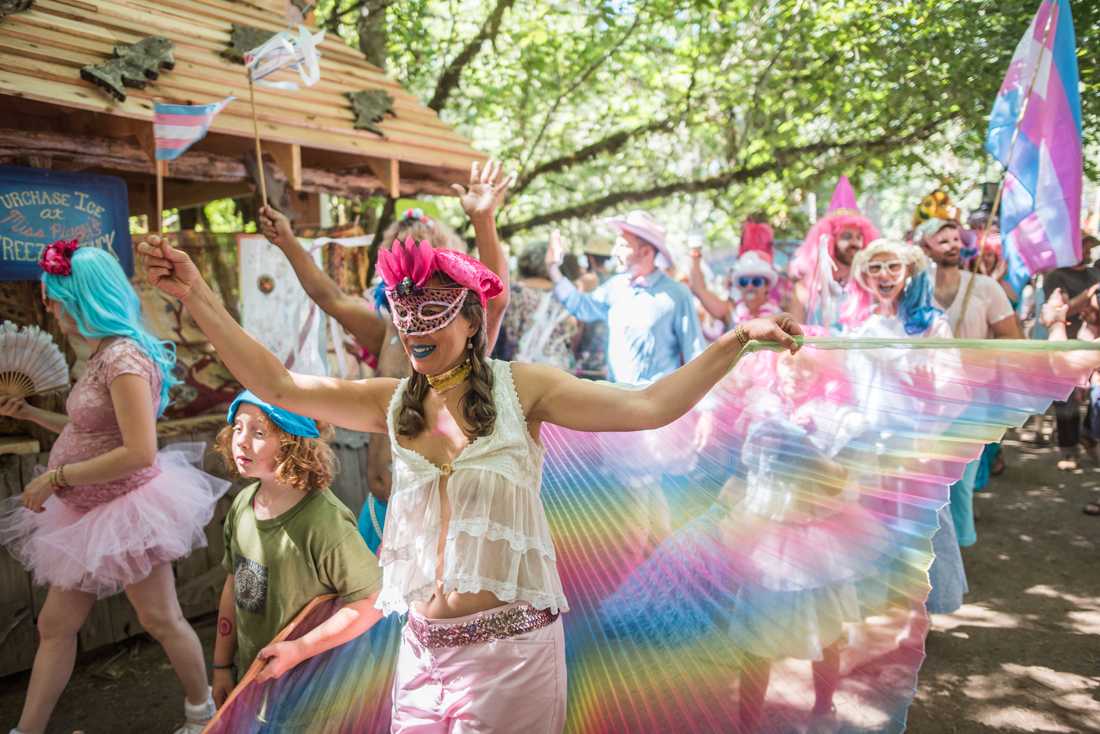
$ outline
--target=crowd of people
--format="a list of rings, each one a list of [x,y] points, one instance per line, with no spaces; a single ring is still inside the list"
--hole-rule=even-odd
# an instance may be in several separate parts
[[[750,341],[776,342],[794,354],[797,336],[987,339],[1093,339],[1100,335],[1100,270],[1088,263],[1095,239],[1085,239],[1081,264],[1049,273],[1018,292],[1010,283],[994,215],[981,211],[965,225],[940,193],[921,203],[906,239],[884,238],[860,211],[846,178],[785,268],[779,265],[770,226],[756,218],[744,223],[738,260],[728,273],[707,273],[705,252],[692,250],[685,273],[677,270],[666,229],[649,212],[633,211],[605,220],[616,239],[580,244],[576,258],[557,234],[518,253],[514,275],[493,221],[512,180],[490,161],[458,193],[475,232],[477,258],[468,256],[454,231],[418,210],[405,211],[388,230],[377,263],[378,289],[364,297],[346,295],[307,255],[282,213],[261,208],[261,231],[286,255],[310,298],[344,327],[376,365],[372,379],[348,380],[293,373],[231,318],[185,254],[154,234],[136,245],[150,283],[182,303],[245,390],[234,400],[216,446],[231,474],[247,479],[225,520],[224,582],[209,685],[198,640],[179,609],[169,564],[204,543],[203,531],[228,483],[194,469],[174,451],[156,451],[155,421],[169,400],[174,347],[149,335],[132,288],[112,256],[95,248],[54,246],[43,256],[43,298],[67,337],[86,342],[93,355],[69,397],[67,415],[48,413],[15,398],[0,399],[0,412],[60,432],[46,471],[0,511],[0,542],[50,590],[38,619],[40,643],[16,734],[42,733],[73,669],[78,631],[98,597],[125,590],[144,628],[163,645],[185,691],[183,734],[201,732],[231,696],[240,673],[261,661],[260,681],[278,678],[305,660],[357,638],[387,614],[408,615],[393,675],[392,731],[561,731],[566,717],[566,657],[561,614],[569,610],[540,491],[543,424],[590,433],[653,430],[674,422],[707,397]],[[995,444],[952,486],[934,538],[928,611],[958,610],[968,587],[960,549],[977,541],[972,493],[1006,466]],[[801,618],[779,652],[752,651],[742,672],[740,722],[746,732],[760,724],[772,658],[809,656],[814,662],[814,714],[830,715],[839,667],[839,640]],[[335,470],[327,442],[331,425],[370,433],[368,499],[357,520],[327,489]],[[1057,407],[1059,468],[1073,469],[1082,445],[1095,455],[1100,414],[1092,405],[1098,389],[1085,387]],[[297,640],[274,641],[311,598],[336,593],[345,603],[338,613]],[[790,411],[837,412],[842,407],[794,380]],[[827,484],[844,474],[837,449],[814,465]],[[759,621],[746,617],[736,623],[747,638]],[[853,522],[871,523],[867,509],[851,508]],[[773,512],[767,522],[783,525],[784,514]]]

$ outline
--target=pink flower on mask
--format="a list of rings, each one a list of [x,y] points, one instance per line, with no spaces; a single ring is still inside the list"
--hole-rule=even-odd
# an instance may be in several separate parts
[[[414,291],[423,287],[435,270],[435,251],[426,239],[418,244],[410,236],[403,244],[397,239],[389,250],[380,250],[378,257],[378,268],[387,288],[399,295],[411,295]]]

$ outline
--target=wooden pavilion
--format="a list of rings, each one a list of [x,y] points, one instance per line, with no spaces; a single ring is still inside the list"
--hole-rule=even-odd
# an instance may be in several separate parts
[[[166,168],[164,208],[189,210],[216,199],[252,197],[258,188],[247,71],[239,59],[243,50],[288,26],[290,0],[0,0],[0,164],[70,172],[109,174],[127,182],[129,214],[151,216],[156,208],[152,126],[154,100],[182,104],[210,104],[233,94],[237,98],[213,122],[207,136]],[[315,86],[289,91],[256,87],[257,122],[265,156],[269,198],[296,218],[298,228],[321,225],[321,195],[410,197],[451,193],[450,184],[466,180],[471,163],[486,158],[413,96],[335,36],[321,42],[321,79]],[[29,668],[35,649],[34,617],[46,594],[12,558],[0,552],[0,676]],[[221,522],[228,500],[208,528],[209,547],[176,564],[177,585],[185,613],[192,617],[215,611],[224,573],[221,569]],[[0,499],[17,494],[48,455],[39,451],[49,438],[0,417]],[[236,256],[224,260],[220,254],[236,250],[234,236],[182,231],[179,240],[206,261],[207,273],[232,311]],[[127,603],[118,596],[98,602],[80,637],[82,651],[127,638],[142,631]],[[0,318],[48,326],[34,282],[0,282]],[[364,496],[365,450],[362,438],[350,437],[337,448],[342,467],[338,492],[355,511]],[[198,354],[206,370],[217,358],[200,342],[182,314],[156,304],[157,318],[176,322],[166,337]],[[222,420],[219,406],[213,419],[191,418],[160,423],[161,441],[211,438],[211,426]],[[134,49],[155,49],[150,59],[130,58]],[[42,405],[60,410],[63,395]],[[111,83],[112,74],[140,86]]]

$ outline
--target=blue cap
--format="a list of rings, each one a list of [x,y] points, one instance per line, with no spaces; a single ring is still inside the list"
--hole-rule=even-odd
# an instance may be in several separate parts
[[[310,418],[294,413],[264,401],[248,390],[244,390],[232,401],[227,414],[227,422],[232,424],[241,403],[248,403],[260,408],[267,417],[277,426],[284,431],[292,435],[309,438],[319,438],[320,434],[315,421]]]

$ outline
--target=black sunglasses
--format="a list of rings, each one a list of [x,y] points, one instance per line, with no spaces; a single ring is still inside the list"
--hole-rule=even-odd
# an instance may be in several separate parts
[[[767,279],[763,277],[757,276],[751,277],[743,276],[738,278],[737,284],[738,282],[739,287],[744,288],[750,286],[757,288],[763,287],[767,283]]]

